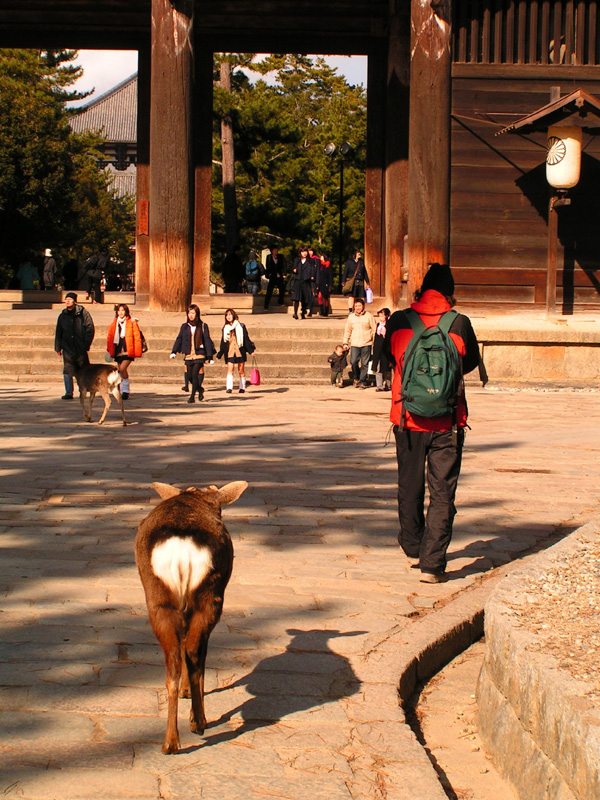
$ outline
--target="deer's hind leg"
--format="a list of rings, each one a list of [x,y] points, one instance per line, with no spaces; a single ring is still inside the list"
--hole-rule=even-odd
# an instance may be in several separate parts
[[[110,393],[106,389],[102,388],[98,390],[101,396],[104,401],[104,409],[98,422],[99,425],[103,424],[104,420],[109,409],[111,404]]]

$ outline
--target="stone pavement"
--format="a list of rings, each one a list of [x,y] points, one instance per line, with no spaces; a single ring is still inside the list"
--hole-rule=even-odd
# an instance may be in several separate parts
[[[412,630],[427,624],[441,605],[461,602],[494,571],[598,516],[598,452],[600,445],[600,402],[596,392],[470,391],[470,421],[447,584],[422,585],[396,545],[394,448],[383,446],[388,430],[389,394],[315,387],[260,386],[241,396],[209,388],[204,403],[188,407],[180,390],[142,386],[134,380],[125,429],[114,405],[102,427],[81,422],[79,402],[60,402],[58,386],[4,386],[0,391],[2,505],[0,511],[0,793],[7,798],[87,800],[132,798],[332,800],[443,800],[444,796],[426,755],[407,726],[397,700],[399,642],[410,648]],[[209,726],[201,738],[190,733],[186,720],[189,701],[180,701],[181,753],[165,757],[160,749],[167,720],[162,653],[151,633],[132,553],[136,526],[158,500],[148,486],[156,480],[181,486],[221,484],[244,478],[251,484],[240,500],[223,512],[237,552],[222,619],[209,644],[206,708]]]

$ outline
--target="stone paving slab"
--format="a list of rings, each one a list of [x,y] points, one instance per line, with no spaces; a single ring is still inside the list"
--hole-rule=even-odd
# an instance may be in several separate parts
[[[257,387],[242,397],[209,390],[206,402],[191,409],[170,388],[136,386],[127,408],[132,425],[123,429],[114,409],[103,427],[81,423],[79,404],[60,403],[53,387],[0,388],[0,423],[5,434],[0,462],[0,790],[6,797],[53,798],[264,798],[382,800],[443,800],[443,794],[428,758],[405,723],[398,701],[399,670],[413,650],[420,653],[424,627],[445,632],[436,615],[467,595],[493,572],[579,526],[598,511],[597,455],[600,442],[598,394],[470,391],[471,414],[447,584],[423,585],[397,548],[395,450],[383,446],[388,429],[389,395],[316,387]],[[222,620],[210,641],[207,671],[207,729],[203,737],[191,735],[187,722],[189,700],[180,703],[181,754],[166,757],[159,751],[167,713],[162,654],[150,631],[133,556],[136,526],[158,501],[148,485],[158,479],[181,487],[248,479],[249,490],[223,513],[237,551]]]

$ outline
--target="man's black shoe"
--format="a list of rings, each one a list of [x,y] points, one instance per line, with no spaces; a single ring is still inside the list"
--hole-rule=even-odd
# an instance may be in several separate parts
[[[73,399],[73,395],[71,394],[64,394],[61,399],[66,400]]]

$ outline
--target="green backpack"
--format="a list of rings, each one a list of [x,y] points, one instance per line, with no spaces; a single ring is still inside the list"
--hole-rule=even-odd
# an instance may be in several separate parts
[[[413,414],[428,418],[442,417],[451,414],[455,416],[458,392],[462,381],[462,361],[455,344],[449,334],[449,330],[456,318],[458,312],[450,311],[444,313],[435,327],[426,328],[418,313],[412,309],[404,311],[414,333],[405,351],[402,370],[401,399],[404,409]]]

